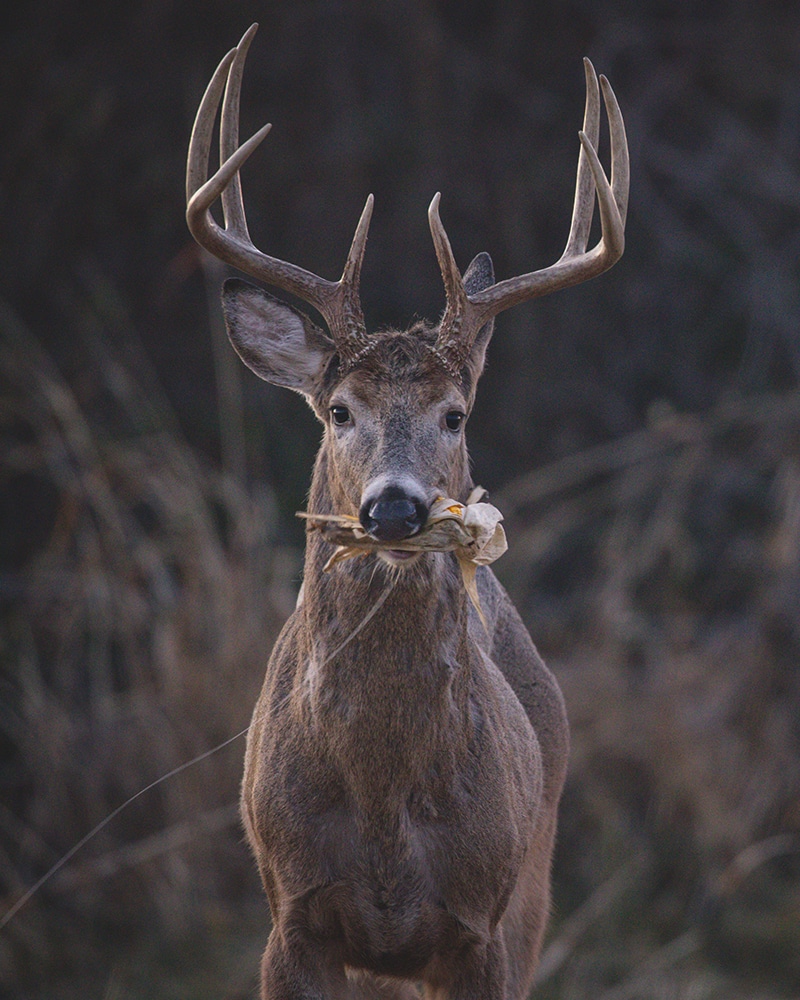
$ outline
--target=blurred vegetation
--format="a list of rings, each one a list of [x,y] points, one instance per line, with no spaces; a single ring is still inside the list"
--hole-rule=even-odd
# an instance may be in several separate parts
[[[603,278],[501,317],[469,432],[476,477],[506,514],[511,550],[497,568],[565,690],[575,742],[555,867],[555,909],[537,996],[563,1000],[796,998],[800,988],[800,18],[795,2],[572,1],[546,7],[521,0],[111,3],[101,6],[34,0],[4,10],[0,47],[0,455],[0,914],[107,814],[153,781],[246,727],[269,647],[294,600],[303,552],[293,512],[302,505],[320,432],[302,400],[250,377],[226,346],[217,305],[220,270],[203,259],[183,226],[183,162],[194,110],[213,67],[253,20],[262,22],[247,64],[242,113],[244,135],[270,119],[276,127],[243,176],[251,230],[260,247],[330,277],[337,276],[367,192],[377,203],[362,282],[368,323],[397,326],[440,311],[444,300],[424,212],[435,190],[459,261],[489,249],[500,278],[551,263],[566,240],[583,99],[582,55],[610,77],[624,111],[632,152],[632,194],[625,259]],[[0,990],[15,998],[251,996],[267,912],[235,815],[243,744],[236,742],[135,800],[0,932]]]

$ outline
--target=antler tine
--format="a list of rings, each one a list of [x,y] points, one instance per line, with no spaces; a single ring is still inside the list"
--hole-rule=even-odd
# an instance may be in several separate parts
[[[576,180],[576,184],[570,233],[562,256],[567,257],[585,252],[590,232],[595,200],[595,183],[584,146],[581,144]],[[593,66],[588,58],[584,58],[584,65],[586,84],[586,100],[583,129],[592,146],[596,149],[599,140],[600,120],[600,96],[597,76]]]
[[[446,306],[440,329],[447,329],[452,340],[458,336],[462,318],[469,309],[469,301],[463,283],[462,276],[456,263],[450,242],[440,219],[439,206],[441,196],[438,191],[432,199],[428,211],[428,220],[445,289]]]
[[[239,145],[239,118],[241,87],[244,65],[248,49],[258,27],[254,24],[245,33],[235,51],[235,55],[229,69],[220,119],[220,165],[224,164],[234,155]],[[249,238],[244,208],[240,175],[238,170],[223,190],[221,196],[225,228],[246,242]]]
[[[337,282],[329,281],[298,266],[272,257],[258,250],[249,238],[239,175],[240,169],[272,127],[266,124],[243,144],[238,147],[238,126],[241,83],[245,58],[258,25],[253,25],[245,34],[237,47],[227,54],[217,68],[200,103],[190,142],[187,164],[187,224],[197,242],[221,260],[268,284],[293,294],[319,311],[325,319],[343,362],[350,363],[364,350],[368,343],[359,296],[359,280],[373,200],[370,194],[361,216],[341,279]],[[220,126],[220,167],[211,178],[206,180],[215,120],[221,101],[223,105]],[[221,196],[223,206],[224,228],[217,224],[210,212],[211,205]]]
[[[447,304],[440,328],[437,349],[448,357],[448,368],[461,368],[481,327],[499,313],[517,304],[587,280],[610,268],[622,255],[624,248],[624,227],[627,208],[629,177],[629,159],[623,119],[613,91],[605,76],[599,80],[608,117],[611,142],[612,178],[610,184],[595,151],[599,136],[599,101],[598,80],[590,61],[584,60],[587,95],[583,129],[578,133],[581,144],[571,225],[565,251],[556,263],[548,267],[500,282],[472,295],[466,294],[447,239],[438,217],[438,198],[434,199],[428,214],[445,286]],[[586,251],[594,208],[595,192],[600,210],[601,238],[593,249]]]
[[[340,282],[341,284],[353,287],[357,290],[359,285],[361,268],[374,204],[374,196],[370,194],[367,199],[356,229]]]
[[[613,90],[607,78],[601,74],[600,81],[609,122],[609,128],[611,143],[611,187],[615,197],[621,222],[624,227],[626,221],[628,204],[630,179],[630,162],[624,122],[619,105]]]
[[[359,294],[361,269],[374,202],[373,194],[369,194],[358,222],[341,278],[336,287],[338,291],[335,308],[335,316],[328,320],[329,325],[343,363],[343,371],[352,366],[373,344],[367,333]]]
[[[212,77],[201,100],[192,130],[187,158],[186,194],[187,200],[187,219],[193,198],[205,183],[208,175],[208,167],[215,117],[226,81],[229,68],[236,53],[235,47],[223,57]]]

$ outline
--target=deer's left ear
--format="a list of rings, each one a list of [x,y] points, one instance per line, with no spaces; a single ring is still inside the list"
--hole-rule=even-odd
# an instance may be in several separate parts
[[[318,389],[329,361],[335,350],[333,342],[304,314],[259,288],[239,279],[233,278],[224,281],[222,297],[223,310],[229,337],[236,351],[247,366],[262,378],[271,383],[290,388],[312,397]]]
[[[495,283],[494,269],[492,259],[488,253],[482,252],[475,257],[464,272],[463,279],[464,288],[468,295],[482,291]],[[471,349],[469,360],[476,382],[484,367],[486,351],[494,330],[494,319],[490,319],[480,330]]]

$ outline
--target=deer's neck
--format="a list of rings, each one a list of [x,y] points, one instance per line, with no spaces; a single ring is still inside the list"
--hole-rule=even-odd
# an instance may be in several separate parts
[[[307,660],[302,666],[302,688],[316,726],[341,751],[354,773],[364,768],[357,781],[368,795],[372,787],[377,800],[386,801],[388,782],[399,788],[418,785],[422,775],[434,771],[443,777],[447,769],[443,756],[451,756],[459,742],[466,748],[470,730],[469,679],[475,662],[467,634],[467,600],[455,560],[449,553],[429,553],[407,569],[394,570],[370,555],[345,561],[326,573],[322,569],[333,550],[313,531],[308,537],[302,610],[306,620]],[[334,512],[335,506],[324,472],[324,459],[316,468],[309,508],[316,513]],[[453,739],[459,731],[464,739]]]

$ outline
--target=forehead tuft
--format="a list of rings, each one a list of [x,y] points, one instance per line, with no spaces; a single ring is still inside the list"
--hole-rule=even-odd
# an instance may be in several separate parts
[[[429,384],[434,392],[453,382],[432,350],[436,343],[437,328],[421,320],[406,331],[384,330],[372,334],[370,348],[363,358],[354,365],[350,373],[354,382],[377,388],[384,385],[409,384]],[[326,387],[329,392],[339,383],[338,368],[334,364]]]
[[[377,380],[397,380],[420,381],[439,376],[438,365],[430,349],[435,343],[435,333],[426,324],[419,324],[406,332],[382,331],[374,334],[376,345],[356,368],[362,370],[365,376]]]

